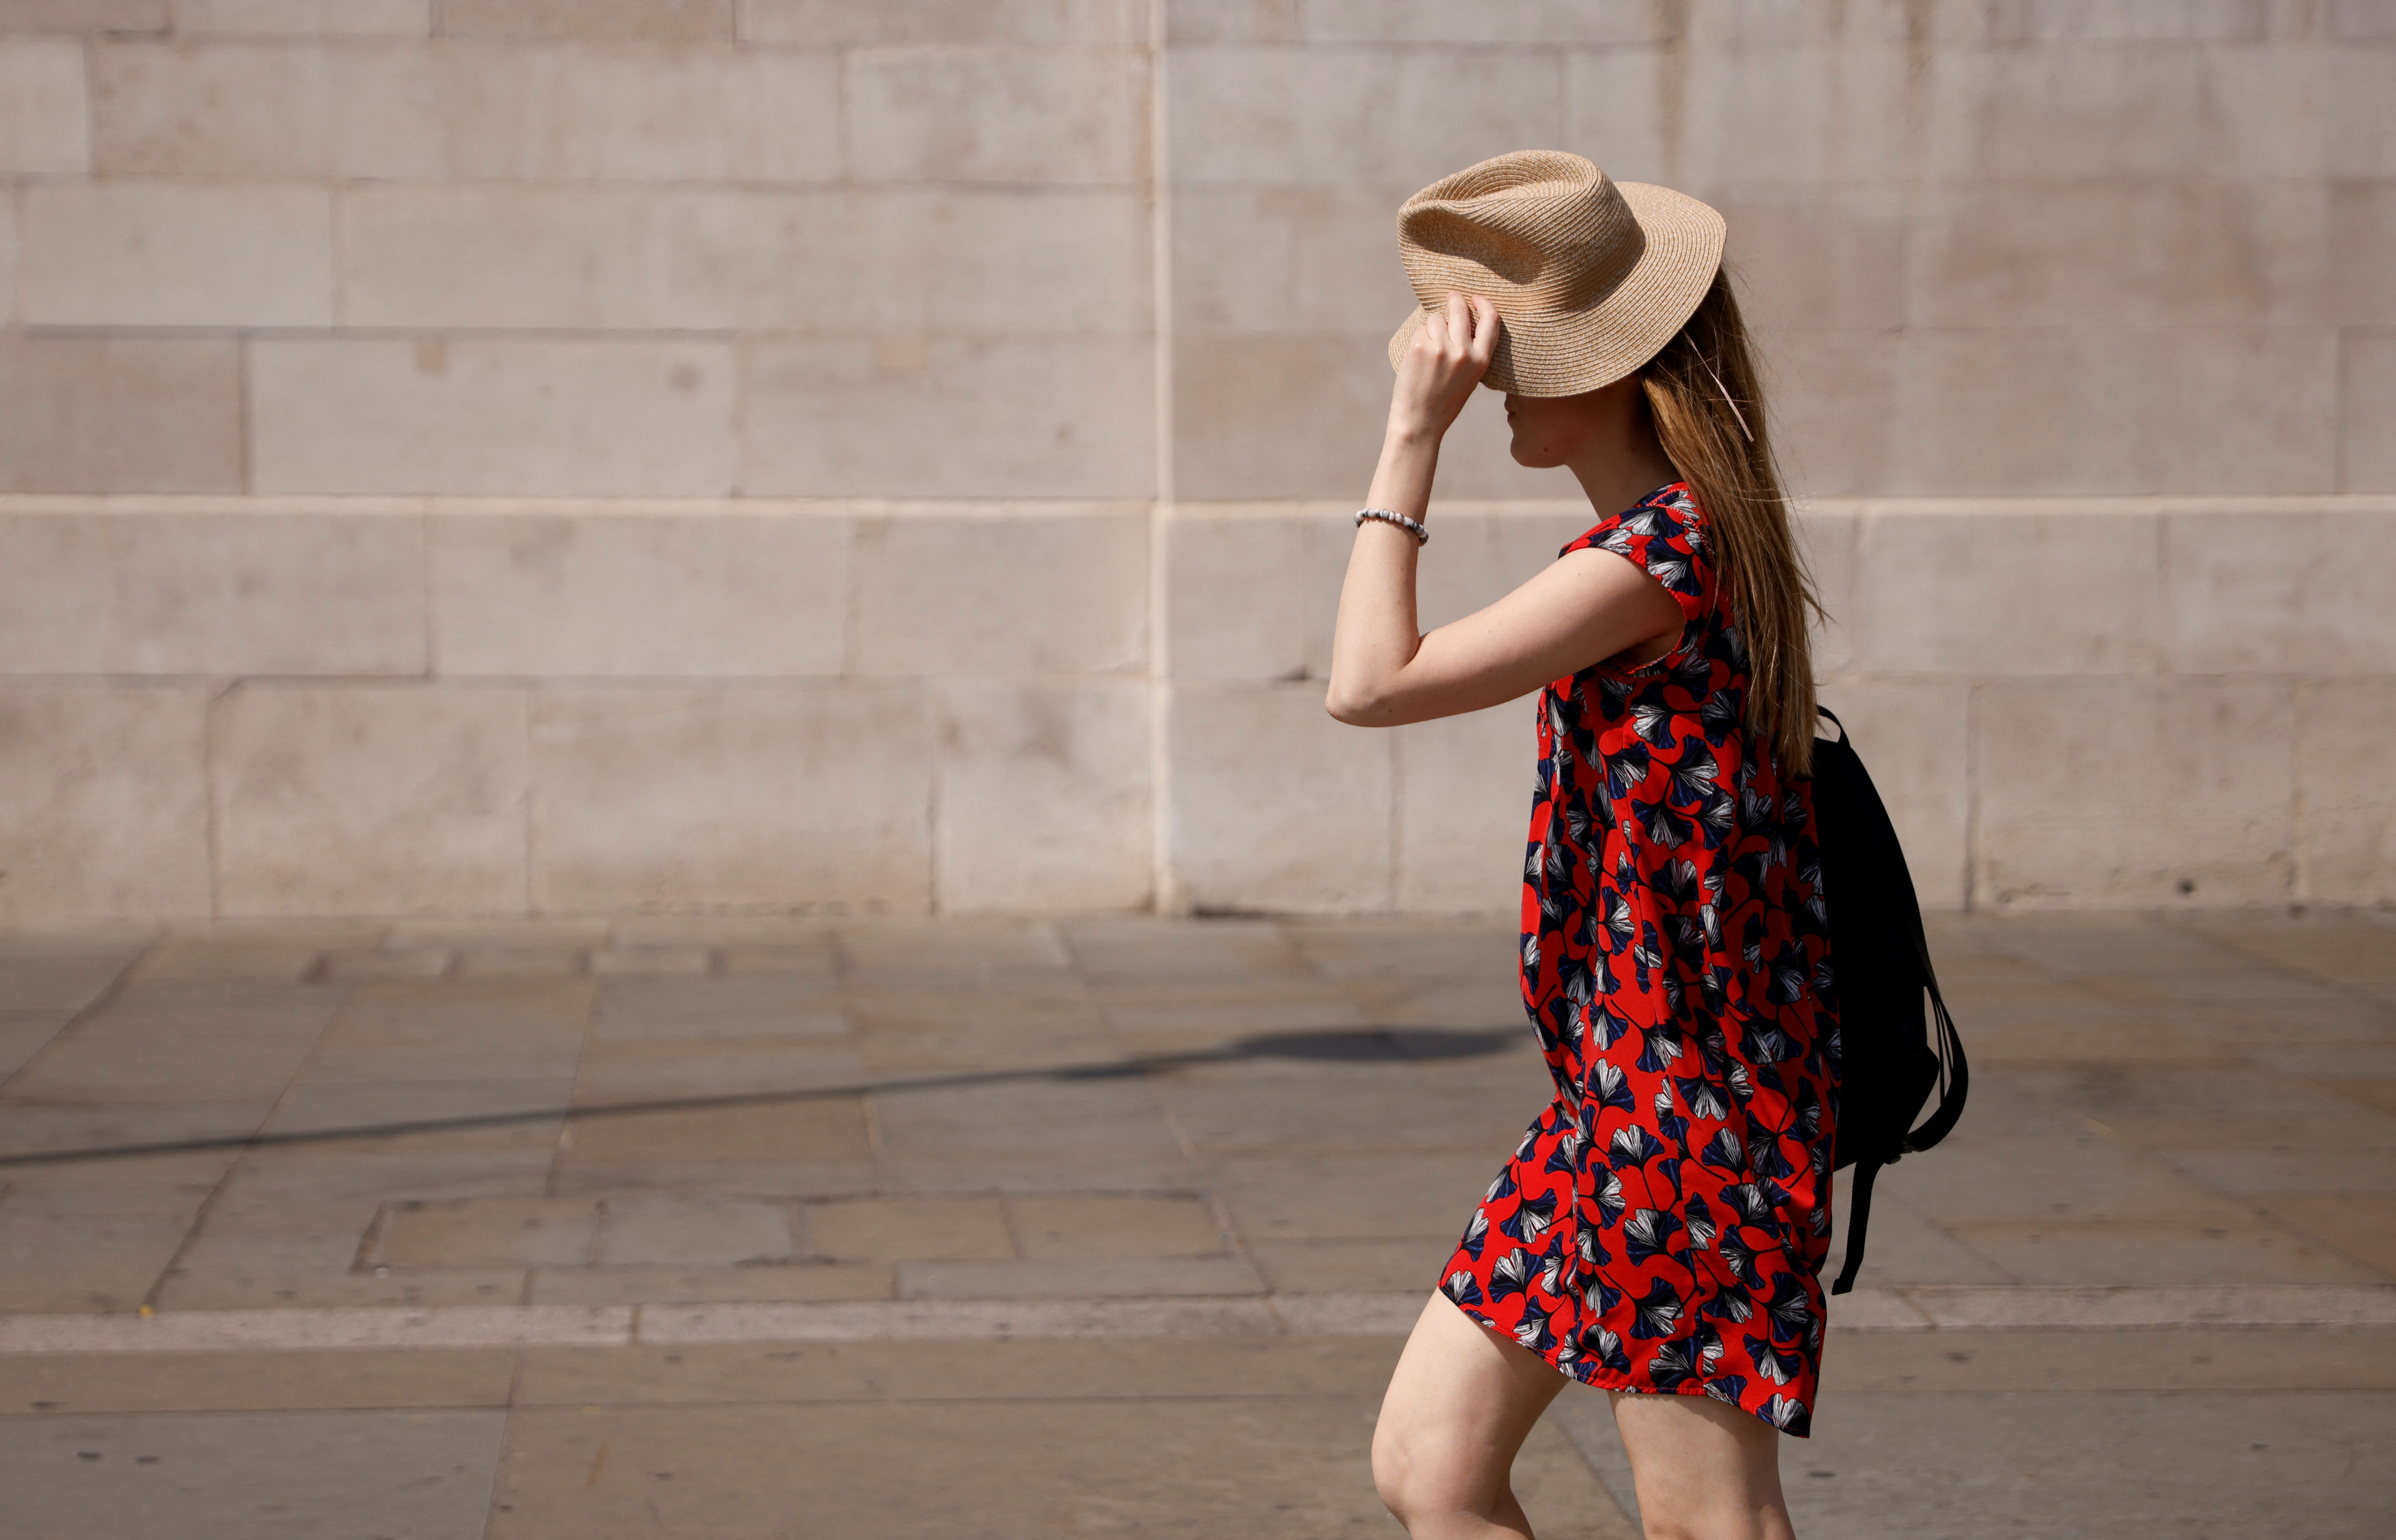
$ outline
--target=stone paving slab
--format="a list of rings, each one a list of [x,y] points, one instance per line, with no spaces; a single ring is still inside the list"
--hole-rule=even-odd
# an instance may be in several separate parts
[[[364,1533],[436,1537],[479,1534],[487,1508],[507,1415],[496,1411],[210,1413],[102,1416],[68,1415],[0,1420],[0,1540],[46,1540],[63,1535],[104,1535],[113,1540],[334,1540]]]
[[[507,1407],[514,1392],[520,1358],[512,1350],[411,1348],[307,1349],[0,1355],[0,1417],[32,1414]]]

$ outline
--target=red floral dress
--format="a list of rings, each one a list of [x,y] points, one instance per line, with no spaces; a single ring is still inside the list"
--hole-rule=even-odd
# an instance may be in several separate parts
[[[1610,550],[1638,564],[1679,599],[1685,622],[1677,646],[1647,666],[1595,665],[1541,692],[1538,786],[1529,830],[1522,926],[1521,989],[1557,1089],[1476,1209],[1440,1287],[1460,1308],[1584,1382],[1611,1390],[1705,1395],[1747,1409],[1793,1435],[1808,1433],[1826,1316],[1819,1270],[1827,1253],[1839,1046],[1809,784],[1780,775],[1769,739],[1746,726],[1747,657],[1690,489],[1676,482],[1564,547]]]

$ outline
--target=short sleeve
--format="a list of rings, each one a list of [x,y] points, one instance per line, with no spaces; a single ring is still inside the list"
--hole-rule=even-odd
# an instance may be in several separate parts
[[[1717,604],[1717,569],[1704,531],[1702,515],[1685,484],[1675,483],[1656,491],[1631,508],[1605,519],[1563,548],[1559,556],[1589,547],[1612,551],[1638,564],[1676,598],[1684,617],[1681,641],[1664,657],[1630,671],[1644,674],[1671,667],[1688,650]]]

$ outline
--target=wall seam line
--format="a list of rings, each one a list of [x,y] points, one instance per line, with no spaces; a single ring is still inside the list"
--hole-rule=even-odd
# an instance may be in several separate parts
[[[1152,496],[1149,523],[1148,579],[1149,682],[1150,908],[1157,913],[1178,912],[1184,903],[1173,865],[1170,758],[1169,530],[1176,490],[1173,381],[1173,279],[1171,260],[1170,147],[1167,136],[1166,0],[1148,0],[1150,252],[1152,346]]]

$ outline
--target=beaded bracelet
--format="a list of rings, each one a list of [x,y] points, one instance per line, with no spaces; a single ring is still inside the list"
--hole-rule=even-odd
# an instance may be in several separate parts
[[[1428,543],[1429,534],[1424,524],[1414,519],[1389,510],[1367,508],[1357,511],[1354,524],[1359,527],[1368,519],[1388,523],[1400,527],[1413,534],[1420,546]]]

